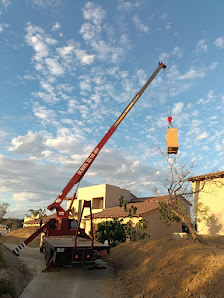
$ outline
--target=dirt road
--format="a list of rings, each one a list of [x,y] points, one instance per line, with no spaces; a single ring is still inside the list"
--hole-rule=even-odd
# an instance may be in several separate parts
[[[19,257],[22,262],[25,262],[34,274],[34,277],[29,284],[20,295],[19,298],[39,298],[43,297],[54,298],[58,297],[69,298],[73,297],[82,298],[89,297],[106,298],[113,297],[112,295],[113,273],[106,263],[101,260],[97,260],[99,265],[106,266],[106,269],[101,269],[89,270],[88,268],[76,266],[77,267],[70,267],[55,269],[51,272],[41,272],[45,267],[45,262],[43,254],[40,253],[38,248],[33,248],[25,247],[20,253]],[[4,243],[11,251],[15,246],[14,244]]]

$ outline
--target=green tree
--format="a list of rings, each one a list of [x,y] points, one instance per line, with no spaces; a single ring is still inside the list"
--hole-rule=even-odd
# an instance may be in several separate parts
[[[133,227],[133,224],[131,219],[129,221],[125,226],[126,235],[128,236],[131,241],[135,241],[137,239],[145,239],[146,235],[147,237],[146,229],[147,231],[148,222],[143,218],[144,219],[140,219],[137,225],[138,226],[138,230],[136,234],[136,228]],[[124,200],[123,196],[121,196],[119,200],[120,201],[120,205],[119,206],[124,208],[124,210],[127,214],[127,217],[132,218],[132,217],[136,215],[137,209],[138,208],[134,206],[129,203],[128,201]]]
[[[122,223],[122,220],[117,220],[119,219],[115,218],[111,221],[105,221],[101,223],[98,224],[98,227],[96,231],[95,230],[95,235],[98,241],[102,243],[104,243],[105,240],[108,240],[108,243],[113,246],[117,245],[118,243],[125,242],[126,238],[126,236],[124,226]]]
[[[163,202],[159,201],[159,207],[157,209],[159,210],[160,214],[160,220],[165,224],[168,226],[171,226],[171,223],[174,222],[180,222],[180,218],[172,212],[168,205]]]
[[[37,210],[31,209],[28,210],[28,211],[33,217],[37,217],[39,214],[39,218],[45,218],[47,216],[46,213],[46,209],[41,209],[41,208]]]
[[[0,221],[1,223],[3,221],[3,217],[6,215],[8,207],[9,207],[9,204],[5,202],[1,203],[0,204]]]
[[[145,218],[143,218],[139,220],[138,224],[138,228],[139,232],[138,233],[138,237],[140,240],[144,240],[147,236],[149,236],[146,232],[148,225],[148,221],[145,220]]]

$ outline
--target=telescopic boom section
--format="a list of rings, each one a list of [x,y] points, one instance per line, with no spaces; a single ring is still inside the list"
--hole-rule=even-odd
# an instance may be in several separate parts
[[[156,76],[162,68],[165,69],[166,67],[163,63],[159,62],[159,65],[152,75],[147,81],[141,89],[135,96],[120,116],[107,132],[103,138],[88,157],[75,174],[57,198],[52,204],[47,207],[48,210],[52,210],[57,209],[57,208],[62,202],[63,201],[74,186],[76,184],[81,180],[101,150],[113,134],[117,128],[118,126],[128,113],[141,96],[146,89]]]

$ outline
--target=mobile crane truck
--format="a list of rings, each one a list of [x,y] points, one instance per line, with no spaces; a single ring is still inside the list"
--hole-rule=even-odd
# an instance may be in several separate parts
[[[119,125],[149,85],[157,75],[161,69],[165,69],[167,67],[162,63],[160,61],[157,68],[138,93],[134,97],[126,108],[111,127],[99,143],[87,158],[59,195],[53,203],[46,208],[51,211],[56,210],[56,219],[51,219],[42,226],[33,234],[23,242],[16,247],[13,251],[14,255],[19,255],[20,250],[26,246],[41,233],[45,231],[45,236],[43,241],[44,245],[46,265],[46,270],[49,270],[54,265],[58,266],[71,265],[78,262],[87,264],[90,263],[94,263],[97,255],[100,251],[109,249],[109,245],[102,244],[94,241],[93,225],[92,218],[91,201],[84,201],[82,211],[79,218],[77,228],[76,230],[71,230],[70,225],[69,212],[76,197],[76,191],[73,196],[67,211],[64,210],[60,205],[75,185],[79,185],[81,180],[103,147],[116,130]],[[82,218],[84,208],[90,208],[91,232],[91,236],[87,235],[84,230],[80,228],[80,225]]]

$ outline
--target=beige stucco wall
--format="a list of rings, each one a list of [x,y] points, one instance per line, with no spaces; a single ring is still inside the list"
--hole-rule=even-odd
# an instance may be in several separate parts
[[[150,235],[150,239],[157,239],[161,238],[166,237],[172,238],[172,234],[174,233],[178,233],[182,232],[182,223],[175,223],[177,222],[172,223],[170,227],[169,227],[161,222],[159,218],[160,214],[158,210],[156,208],[155,210],[145,213],[143,217],[144,217],[147,222],[148,220],[148,225],[146,233]],[[123,219],[123,223],[125,224],[131,220],[133,224],[133,226],[137,226],[136,225],[142,217],[134,217],[130,218],[126,217],[125,218],[121,218]],[[97,225],[102,222],[106,221],[110,221],[113,219],[111,218],[97,218],[93,220],[93,225],[95,230],[97,229]],[[86,221],[86,230],[88,234],[90,230],[91,229],[90,225],[90,221]]]
[[[165,237],[172,238],[172,234],[174,233],[178,233],[182,232],[182,222],[176,223],[178,222],[174,222],[170,224],[172,225],[169,227],[160,220],[160,214],[158,210],[156,209],[144,214],[144,217],[147,222],[148,220],[147,234],[150,235],[150,239],[156,239]]]
[[[92,202],[93,197],[94,198],[98,198],[103,197],[103,208],[101,209],[92,209],[92,214],[97,213],[103,210],[104,209],[116,206],[120,205],[119,204],[119,199],[122,195],[123,196],[125,200],[130,201],[131,197],[131,195],[130,191],[121,188],[116,186],[114,186],[107,184],[103,184],[99,185],[96,185],[83,188],[79,188],[77,198],[74,202],[72,208],[73,206],[78,214],[77,219],[78,219],[82,209],[84,199],[85,200],[89,200]],[[84,211],[82,218],[89,215],[89,208],[85,208]],[[82,228],[86,228],[87,229],[88,224],[85,224],[85,221],[82,221],[81,226]],[[70,201],[68,201],[67,205],[67,209],[69,207],[70,203]]]
[[[94,230],[97,230],[97,227],[99,223],[107,221],[111,221],[114,219],[112,218],[97,218],[93,220],[93,224]],[[131,220],[133,224],[133,226],[137,226],[136,225],[141,217],[132,217]],[[87,235],[91,229],[91,226],[90,221],[86,221],[86,227]],[[127,224],[130,220],[130,218],[129,218],[125,217],[127,218],[122,218],[123,220],[122,224]],[[120,217],[119,219],[121,219]]]
[[[39,214],[36,216],[31,215],[33,216],[25,216],[24,219],[24,223],[28,221],[35,220],[35,219],[39,219]]]
[[[214,216],[214,220],[212,222],[210,226],[206,226],[204,222],[200,222],[196,220],[198,232],[199,234],[212,235],[224,235],[224,178],[217,179],[209,180],[205,181],[203,190],[199,191],[202,187],[204,181],[197,181],[192,183],[192,186],[194,194],[194,202],[196,206],[200,202],[209,207],[211,212]]]
[[[123,189],[119,187],[114,186],[106,184],[106,196],[105,205],[105,209],[113,207],[118,206],[120,202],[119,201],[120,197],[123,196],[123,199],[127,201],[130,201],[131,197],[131,194],[129,190]]]
[[[32,227],[30,226],[34,227],[32,226],[40,227],[40,223],[33,223],[31,224],[23,223],[23,227]]]

